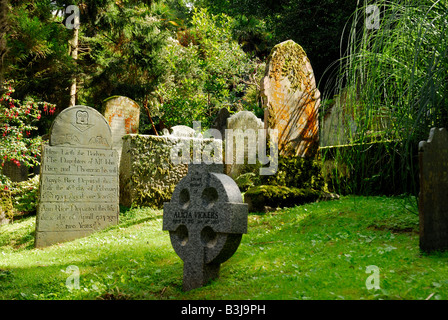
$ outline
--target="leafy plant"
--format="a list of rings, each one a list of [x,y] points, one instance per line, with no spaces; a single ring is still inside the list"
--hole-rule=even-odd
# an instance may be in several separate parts
[[[253,68],[252,62],[233,38],[231,29],[232,19],[224,14],[212,15],[205,9],[194,9],[189,27],[181,26],[175,35],[177,39],[172,41],[164,50],[164,55],[165,62],[169,67],[163,82],[152,94],[151,112],[158,115],[160,121],[169,126],[182,124],[191,126],[193,121],[201,121],[204,128],[209,127],[218,109],[222,107],[231,107],[240,102],[245,90],[245,79]]]
[[[37,124],[41,118],[42,112],[53,114],[55,109],[55,105],[44,102],[36,102],[31,99],[25,101],[21,101],[12,97],[14,91],[11,80],[4,86],[5,92],[0,98],[0,133],[3,137],[0,141],[0,160],[3,166],[5,161],[12,161],[18,166],[33,166],[39,163],[41,138],[36,135]],[[8,178],[0,173],[0,180],[3,186],[3,189],[7,189],[10,182]]]
[[[367,1],[355,12],[349,32],[349,45],[340,70],[337,86],[339,93],[345,95],[345,114],[351,116],[351,120],[342,122],[352,148],[336,154],[335,161],[346,166],[352,179],[348,181],[352,193],[368,193],[372,191],[372,183],[393,184],[392,190],[396,193],[409,192],[418,195],[418,176],[417,149],[419,141],[427,139],[431,127],[446,127],[448,123],[448,93],[446,84],[448,71],[448,40],[446,36],[448,23],[448,4],[446,0],[428,1],[402,0],[393,2],[387,1],[377,1],[373,3],[380,11],[379,29],[370,29],[365,27]],[[371,144],[378,141],[387,143],[387,148],[392,156],[387,162],[383,161],[383,152],[372,153],[366,152]]]

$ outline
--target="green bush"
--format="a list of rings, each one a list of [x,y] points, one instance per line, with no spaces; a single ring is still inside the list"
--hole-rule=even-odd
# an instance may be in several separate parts
[[[37,209],[38,196],[39,184],[39,175],[37,175],[32,178],[25,181],[13,183],[11,188],[11,192],[12,204],[15,210],[20,214],[24,214],[35,213]]]

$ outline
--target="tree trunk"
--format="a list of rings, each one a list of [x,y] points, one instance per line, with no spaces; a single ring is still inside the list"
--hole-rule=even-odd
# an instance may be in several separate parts
[[[79,28],[74,28],[73,30],[74,32],[72,40],[70,41],[71,57],[75,60],[77,60],[78,56],[78,46]],[[72,79],[72,81],[70,89],[70,98],[69,107],[75,106],[76,104],[77,83],[76,75],[74,75]]]

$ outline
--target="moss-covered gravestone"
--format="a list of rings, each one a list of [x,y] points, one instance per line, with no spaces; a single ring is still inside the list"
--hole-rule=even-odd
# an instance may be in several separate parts
[[[35,246],[42,247],[79,238],[118,222],[119,209],[118,200],[118,162],[116,150],[112,149],[111,129],[103,116],[94,109],[86,106],[75,106],[63,110],[54,121],[51,129],[49,144],[43,144],[40,181],[39,200],[36,223]]]
[[[448,249],[448,131],[444,128],[431,128],[428,141],[420,141],[419,148],[420,182],[419,209],[420,227],[420,246],[421,250],[428,252]]]
[[[264,122],[267,128],[278,130],[278,142],[279,154],[285,156],[313,157],[317,153],[319,137],[318,111],[320,103],[320,93],[316,86],[314,74],[309,60],[303,48],[292,40],[288,40],[275,46],[272,50],[267,63],[264,77],[261,84],[262,88],[261,93],[265,110]]]
[[[218,277],[221,263],[229,259],[236,251],[240,243],[243,234],[247,232],[247,204],[242,203],[242,198],[239,188],[233,180],[223,173],[223,166],[216,164],[209,165],[201,164],[190,164],[187,176],[182,179],[176,187],[170,202],[164,203],[163,224],[163,230],[169,231],[172,245],[175,251],[184,262],[183,275],[183,290],[186,291],[203,286],[209,281]]]
[[[138,133],[139,128],[140,108],[136,102],[129,98],[122,96],[114,96],[104,100],[104,116],[111,128],[113,149],[117,149],[119,160],[121,156],[122,144],[123,144],[122,139],[124,135]]]

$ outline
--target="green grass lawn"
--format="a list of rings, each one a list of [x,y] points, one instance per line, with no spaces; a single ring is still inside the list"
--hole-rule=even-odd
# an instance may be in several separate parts
[[[364,197],[349,196],[337,201],[319,202],[259,215],[249,215],[249,229],[235,255],[221,266],[220,278],[205,287],[186,292],[181,291],[183,263],[173,250],[167,232],[162,231],[162,211],[143,208],[120,212],[120,224],[82,239],[42,249],[33,248],[35,217],[28,217],[0,227],[0,299],[262,299],[429,299],[448,299],[448,253],[422,254],[418,246],[418,218],[415,207],[408,198]],[[65,282],[73,277],[68,266],[76,266],[79,271],[79,289],[69,289]],[[367,266],[376,266],[379,289],[368,290],[366,285],[376,273],[366,273]]]

